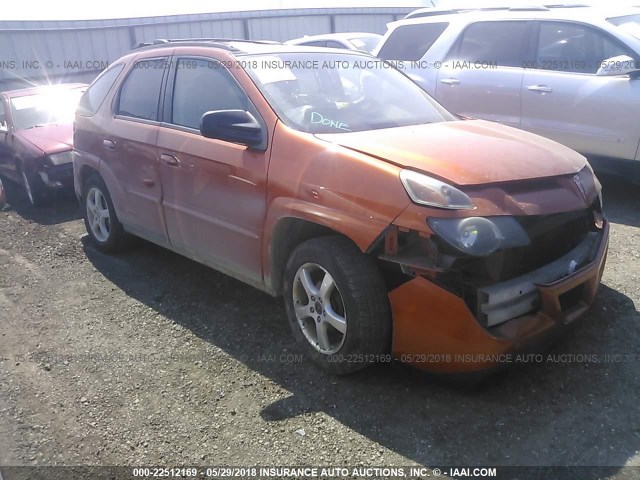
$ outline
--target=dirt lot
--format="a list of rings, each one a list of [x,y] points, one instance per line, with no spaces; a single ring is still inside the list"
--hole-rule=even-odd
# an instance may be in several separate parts
[[[534,363],[513,369],[488,386],[471,391],[453,388],[398,365],[382,365],[347,378],[331,378],[301,359],[288,330],[281,301],[160,248],[145,243],[127,253],[111,257],[96,251],[87,241],[74,198],[62,196],[45,209],[32,210],[16,187],[9,189],[10,207],[0,214],[0,465],[122,465],[147,464],[308,465],[604,465],[615,478],[633,478],[619,466],[640,464],[640,314],[640,189],[609,181],[605,183],[605,208],[613,224],[609,258],[603,285],[592,311],[575,330],[553,347],[550,353],[575,355],[576,361]],[[605,354],[619,354],[618,360],[605,360]]]

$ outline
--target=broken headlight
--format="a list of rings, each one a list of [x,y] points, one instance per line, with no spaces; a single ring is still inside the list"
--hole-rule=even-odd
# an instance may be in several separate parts
[[[428,219],[428,224],[440,238],[458,250],[466,254],[474,256],[487,256],[499,249],[524,246],[530,244],[530,239],[522,227],[513,217],[505,216],[497,217],[471,217],[452,219],[434,218]]]
[[[53,165],[60,165],[70,163],[72,163],[73,159],[73,152],[71,151],[59,152],[61,153],[50,154],[48,157]]]
[[[400,173],[400,179],[405,189],[411,200],[418,204],[435,207],[449,209],[474,209],[475,207],[473,203],[465,193],[450,185],[428,176],[411,170],[402,170]]]

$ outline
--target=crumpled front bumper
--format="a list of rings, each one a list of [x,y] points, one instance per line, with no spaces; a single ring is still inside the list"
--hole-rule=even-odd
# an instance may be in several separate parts
[[[46,164],[35,170],[40,177],[45,185],[50,188],[65,188],[73,185],[73,166],[72,161],[68,163],[63,163],[55,165]]]
[[[471,373],[498,367],[510,360],[509,354],[530,350],[549,342],[569,325],[586,313],[595,298],[605,265],[609,238],[609,224],[605,221],[595,240],[592,259],[587,264],[570,274],[549,283],[535,284],[539,300],[537,310],[492,326],[483,325],[468,308],[463,299],[428,280],[419,276],[391,291],[389,295],[393,316],[393,331],[392,354],[398,360],[429,371],[441,373]]]

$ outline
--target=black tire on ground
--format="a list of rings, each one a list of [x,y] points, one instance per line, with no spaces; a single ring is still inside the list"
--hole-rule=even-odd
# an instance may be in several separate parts
[[[129,246],[131,238],[125,231],[118,219],[108,190],[102,178],[98,174],[93,174],[87,178],[83,186],[82,193],[82,202],[81,207],[83,211],[83,216],[86,229],[91,241],[101,250],[108,253],[114,253],[123,250]],[[108,225],[108,235],[103,239],[97,238],[92,229],[90,223],[89,214],[87,205],[88,195],[97,189],[104,199],[109,214]]]
[[[19,169],[22,180],[22,184],[30,204],[34,207],[41,207],[46,203],[48,196],[47,188],[41,178],[36,174],[28,172],[22,165],[19,165]]]
[[[294,337],[309,359],[316,365],[332,374],[341,375],[352,373],[375,363],[380,355],[388,353],[391,339],[391,312],[387,293],[383,279],[373,259],[359,250],[354,244],[344,237],[336,236],[328,236],[308,240],[298,246],[292,253],[286,265],[283,288],[286,312]],[[325,270],[334,280],[336,289],[342,305],[347,328],[341,345],[336,344],[337,351],[328,354],[318,350],[319,340],[315,347],[305,334],[295,311],[294,302],[294,284],[300,292],[301,284],[296,282],[296,276],[301,266],[315,264]],[[307,318],[306,322],[310,322],[316,328],[316,322]]]

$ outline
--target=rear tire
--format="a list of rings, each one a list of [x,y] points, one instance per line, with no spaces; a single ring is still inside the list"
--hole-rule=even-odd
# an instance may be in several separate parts
[[[108,190],[101,177],[95,174],[89,177],[85,182],[83,187],[82,204],[85,225],[88,235],[97,248],[105,252],[112,253],[122,250],[128,246],[130,238],[122,226],[118,219]]]
[[[287,315],[294,337],[309,359],[316,365],[332,374],[341,375],[352,373],[379,361],[382,355],[388,352],[391,334],[391,313],[384,281],[373,260],[344,237],[332,236],[312,239],[301,244],[293,251],[286,265],[283,288]]]

